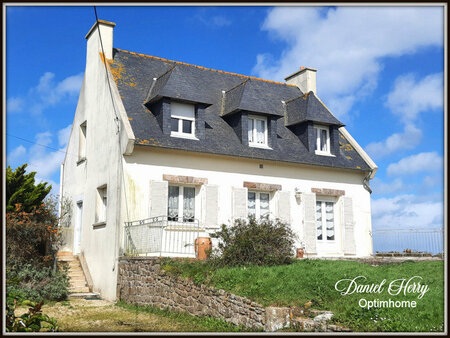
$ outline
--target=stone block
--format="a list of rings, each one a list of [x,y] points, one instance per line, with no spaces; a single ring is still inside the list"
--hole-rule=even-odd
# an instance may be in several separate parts
[[[265,317],[265,326],[264,330],[267,332],[274,332],[279,330],[283,328],[289,327],[291,323],[290,314],[290,308],[286,307],[267,307],[265,311],[266,316]]]
[[[300,331],[304,331],[309,332],[315,331],[315,327],[316,327],[314,320],[310,318],[304,317],[298,317],[293,319],[292,324],[293,327]]]

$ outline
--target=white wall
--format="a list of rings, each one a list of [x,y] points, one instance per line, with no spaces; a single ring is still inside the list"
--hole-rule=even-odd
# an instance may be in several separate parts
[[[242,188],[244,181],[275,184],[282,184],[282,190],[290,191],[290,209],[292,222],[291,226],[302,239],[303,235],[303,214],[301,202],[295,198],[295,187],[301,192],[311,193],[311,188],[321,188],[345,190],[345,196],[352,197],[354,213],[356,246],[356,255],[361,257],[372,254],[370,196],[369,192],[364,189],[362,183],[364,175],[358,171],[324,168],[270,161],[255,160],[168,150],[164,149],[150,148],[136,146],[132,155],[125,157],[126,162],[125,173],[129,220],[137,220],[149,217],[149,192],[150,180],[163,181],[163,174],[200,177],[208,179],[208,184],[214,184],[219,186],[219,224],[230,224],[232,216],[232,187]],[[343,256],[342,249],[338,252],[331,252],[321,256]],[[340,212],[337,208],[335,217],[340,217]],[[272,201],[271,208],[275,206],[275,201]],[[343,227],[343,222],[339,222],[339,226]],[[263,170],[258,166],[263,163]],[[199,215],[200,220],[205,216]]]
[[[128,121],[124,116],[124,110],[110,72],[109,74],[116,106],[116,110],[120,120],[120,134],[116,135],[117,129],[112,102],[105,71],[105,66],[99,54],[98,32],[96,28],[89,36],[87,43],[87,57],[85,74],[74,119],[66,157],[64,163],[64,171],[62,181],[62,194],[72,199],[72,210],[76,211],[76,202],[83,200],[83,207],[81,239],[81,250],[84,254],[93,280],[94,291],[100,293],[105,299],[114,300],[116,296],[118,242],[121,230],[120,226],[120,204],[121,180],[117,178],[122,176],[120,160],[128,145],[134,141]],[[97,192],[97,187],[107,184],[108,204],[106,226],[94,229]],[[78,164],[79,125],[87,120],[86,155],[86,161]],[[111,37],[106,36],[109,30],[105,30],[105,41],[113,37],[110,29]],[[74,226],[76,217],[72,217],[72,227]],[[121,149],[119,149],[119,136],[121,140]]]

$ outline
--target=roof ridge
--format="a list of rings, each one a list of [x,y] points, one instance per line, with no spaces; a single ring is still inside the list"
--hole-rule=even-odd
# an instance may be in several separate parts
[[[177,65],[173,65],[172,67],[167,70],[159,76],[153,79],[155,80],[155,79],[157,80],[161,78],[167,74],[168,73],[174,70],[176,66]]]
[[[246,84],[249,79],[248,78],[246,79],[242,82],[229,89],[224,92],[227,93],[241,86]]]
[[[297,87],[296,85],[285,83],[269,80],[259,78],[251,76],[223,71],[205,67],[186,63],[179,61],[172,60],[154,56],[128,51],[121,49],[117,48],[113,48],[119,51],[136,55],[144,57],[151,58],[164,61],[180,64],[200,69],[212,71],[231,75],[248,78],[248,79],[252,79],[260,81],[288,86]]]

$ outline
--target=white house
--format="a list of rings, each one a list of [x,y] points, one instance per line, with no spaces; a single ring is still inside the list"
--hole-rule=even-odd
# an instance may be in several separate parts
[[[159,58],[113,48],[113,22],[97,21],[86,36],[87,48],[86,69],[72,128],[66,156],[61,168],[61,194],[72,200],[74,240],[69,245],[74,254],[82,253],[91,275],[94,289],[107,299],[115,300],[118,256],[129,253],[155,255],[194,256],[193,242],[198,236],[203,237],[238,218],[246,218],[250,213],[258,217],[268,214],[288,222],[299,238],[297,247],[304,246],[307,257],[336,256],[362,257],[372,255],[370,194],[369,182],[378,168],[316,95],[316,69],[302,68],[280,83]]]

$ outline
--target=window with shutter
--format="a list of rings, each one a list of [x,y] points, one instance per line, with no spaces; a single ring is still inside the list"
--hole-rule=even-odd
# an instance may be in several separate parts
[[[248,215],[258,218],[264,217],[270,213],[270,195],[268,192],[264,192],[248,191]]]
[[[167,204],[168,212],[168,220],[172,221],[185,222],[193,222],[195,219],[195,187],[187,186],[174,186],[170,185],[168,191],[168,206]]]

